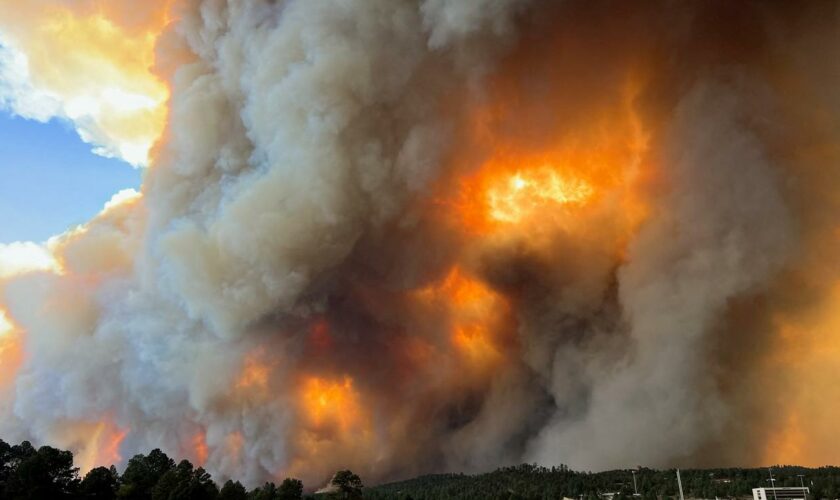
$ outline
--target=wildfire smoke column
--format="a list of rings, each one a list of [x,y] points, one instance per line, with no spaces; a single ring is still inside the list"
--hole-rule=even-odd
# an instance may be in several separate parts
[[[295,475],[311,485],[324,483],[334,471],[349,467],[371,482],[431,471],[474,471],[527,460],[593,469],[636,465],[753,465],[787,458],[810,464],[837,461],[831,424],[807,416],[833,409],[834,352],[840,240],[840,102],[835,92],[840,76],[838,4],[785,5],[760,2],[551,2],[496,0],[222,2],[208,1],[153,3],[154,81],[165,82],[169,96],[166,126],[153,148],[141,193],[118,197],[92,221],[49,241],[51,265],[1,275],[0,436],[73,447],[88,467],[157,448],[202,464],[220,481],[234,477],[250,484]],[[788,397],[797,402],[786,415],[756,411]],[[119,1],[111,12],[84,13],[121,27]],[[809,358],[825,369],[808,371]]]

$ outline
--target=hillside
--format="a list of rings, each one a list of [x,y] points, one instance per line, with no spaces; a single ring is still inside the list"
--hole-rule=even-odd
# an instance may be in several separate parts
[[[564,466],[549,468],[524,464],[477,475],[451,474],[427,475],[403,481],[380,485],[366,490],[365,497],[372,499],[404,499],[425,500],[448,499],[532,499],[577,498],[594,499],[615,493],[614,500],[633,497],[633,473],[629,470],[618,470],[595,473],[573,471]],[[751,488],[769,485],[768,468],[732,468],[728,469],[689,469],[681,471],[685,498],[722,498],[751,497]],[[809,468],[794,466],[773,467],[773,474],[778,486],[800,486],[799,474],[804,476],[804,484],[810,487],[814,498],[836,498],[840,488],[840,467]],[[679,498],[675,470],[657,470],[640,467],[636,472],[637,487],[642,500]]]
[[[658,470],[643,468],[592,473],[574,471],[565,466],[549,468],[525,464],[476,475],[454,474],[425,475],[402,481],[364,487],[364,480],[349,470],[336,471],[329,483],[332,494],[304,494],[324,485],[305,485],[297,478],[285,478],[278,484],[268,482],[248,490],[234,478],[218,485],[202,466],[195,466],[186,459],[177,463],[159,449],[132,457],[121,473],[114,467],[97,467],[80,475],[71,452],[47,446],[36,448],[26,441],[14,446],[0,440],[0,499],[113,499],[250,500],[298,500],[302,498],[335,499],[365,498],[373,500],[501,499],[550,499],[571,498],[577,500],[676,500],[678,493],[675,470]],[[769,469],[733,469],[687,469],[681,471],[685,498],[751,498],[751,488],[769,484]],[[808,500],[835,499],[840,491],[840,467],[809,468],[794,466],[774,466],[772,470],[778,486],[798,486],[802,480],[811,490]],[[634,473],[639,495],[634,499]]]

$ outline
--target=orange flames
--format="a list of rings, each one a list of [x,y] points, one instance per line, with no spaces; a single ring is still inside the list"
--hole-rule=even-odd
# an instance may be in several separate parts
[[[198,465],[205,465],[209,452],[206,440],[206,435],[205,431],[200,431],[193,435],[192,442],[193,454]]]
[[[649,213],[643,186],[646,170],[643,160],[648,149],[649,133],[644,127],[634,104],[643,86],[643,76],[629,70],[624,81],[607,100],[611,104],[591,110],[586,121],[569,128],[564,124],[554,124],[558,129],[553,133],[537,120],[529,124],[528,115],[532,110],[519,108],[529,97],[517,94],[522,91],[502,73],[490,88],[495,88],[495,95],[471,109],[468,129],[470,148],[454,160],[458,174],[443,185],[436,201],[447,208],[453,207],[466,232],[479,235],[536,233],[557,230],[591,232],[589,225],[593,218],[608,215],[622,233],[618,246],[622,248]],[[510,134],[509,123],[523,124],[516,134]],[[541,138],[531,141],[528,135]]]
[[[492,161],[482,167],[477,175],[462,181],[464,186],[459,205],[461,216],[468,228],[474,231],[483,232],[499,229],[507,225],[516,225],[524,223],[538,223],[566,215],[572,215],[574,210],[583,206],[592,199],[596,192],[593,183],[572,169],[558,167],[552,162],[534,160],[535,166],[528,165],[528,160],[505,159]]]
[[[111,418],[106,418],[99,422],[78,421],[74,422],[65,422],[60,428],[56,429],[51,441],[55,442],[61,446],[76,450],[76,463],[83,473],[101,465],[119,464],[122,459],[120,447],[129,430],[128,428],[120,428]]]
[[[508,343],[506,323],[509,319],[510,309],[504,297],[495,292],[482,281],[469,275],[459,266],[454,266],[441,281],[415,291],[412,296],[420,305],[443,313],[447,320],[444,326],[449,332],[448,344],[461,359],[468,361],[473,368],[489,368],[502,361],[503,344]],[[409,353],[413,359],[426,361],[436,356],[433,347],[414,338],[408,343]]]
[[[498,335],[503,333],[500,328],[508,310],[505,300],[479,280],[466,275],[463,270],[455,266],[440,283],[419,290],[415,296],[421,300],[436,302],[449,311],[451,325],[451,341],[458,351],[477,364],[491,364],[500,357],[499,349],[496,344]]]
[[[114,464],[119,463],[122,459],[120,452],[120,447],[129,430],[128,428],[121,429],[114,426],[101,425],[101,430],[98,437],[102,441],[103,445],[98,457],[93,461],[93,465],[100,464]]]
[[[277,477],[311,474],[312,464],[318,462],[326,463],[334,462],[346,453],[369,452],[372,446],[373,435],[371,418],[351,377],[330,378],[319,376],[308,376],[301,379],[299,384],[298,401],[302,428],[295,441],[296,451],[287,469],[279,472]]]
[[[625,221],[628,233],[635,231],[648,212],[636,184],[638,179],[628,165],[638,162],[641,151],[630,152],[611,144],[595,143],[589,151],[563,151],[534,155],[524,152],[510,156],[505,154],[486,163],[474,174],[459,181],[462,187],[455,204],[466,229],[475,233],[497,232],[510,228],[546,225],[574,228],[577,222],[604,208],[614,210],[617,220]]]
[[[316,377],[309,377],[304,380],[302,386],[302,402],[305,415],[311,427],[321,430],[328,429],[333,429],[343,432],[353,429],[357,430],[364,422],[365,417],[361,406],[358,393],[354,389],[352,379],[346,376],[339,380],[332,380]]]
[[[549,165],[541,168],[526,172],[518,172],[502,182],[490,186],[487,191],[487,200],[490,217],[499,221],[517,223],[543,209],[554,209],[561,205],[583,203],[592,195],[593,191],[592,187],[584,181],[573,178],[564,178],[554,169]]]

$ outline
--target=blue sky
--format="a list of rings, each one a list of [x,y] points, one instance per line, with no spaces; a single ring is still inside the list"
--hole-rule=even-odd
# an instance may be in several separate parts
[[[128,187],[139,188],[143,172],[118,159],[104,158],[91,153],[91,145],[83,143],[69,123],[56,120],[44,123],[13,116],[0,110],[0,243],[26,240],[40,242],[77,224],[85,222],[98,212],[114,193]]]

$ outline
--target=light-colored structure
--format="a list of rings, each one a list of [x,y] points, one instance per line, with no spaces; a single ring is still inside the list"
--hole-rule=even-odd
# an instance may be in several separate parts
[[[806,500],[809,489],[806,487],[781,487],[763,488],[753,488],[753,500]]]

